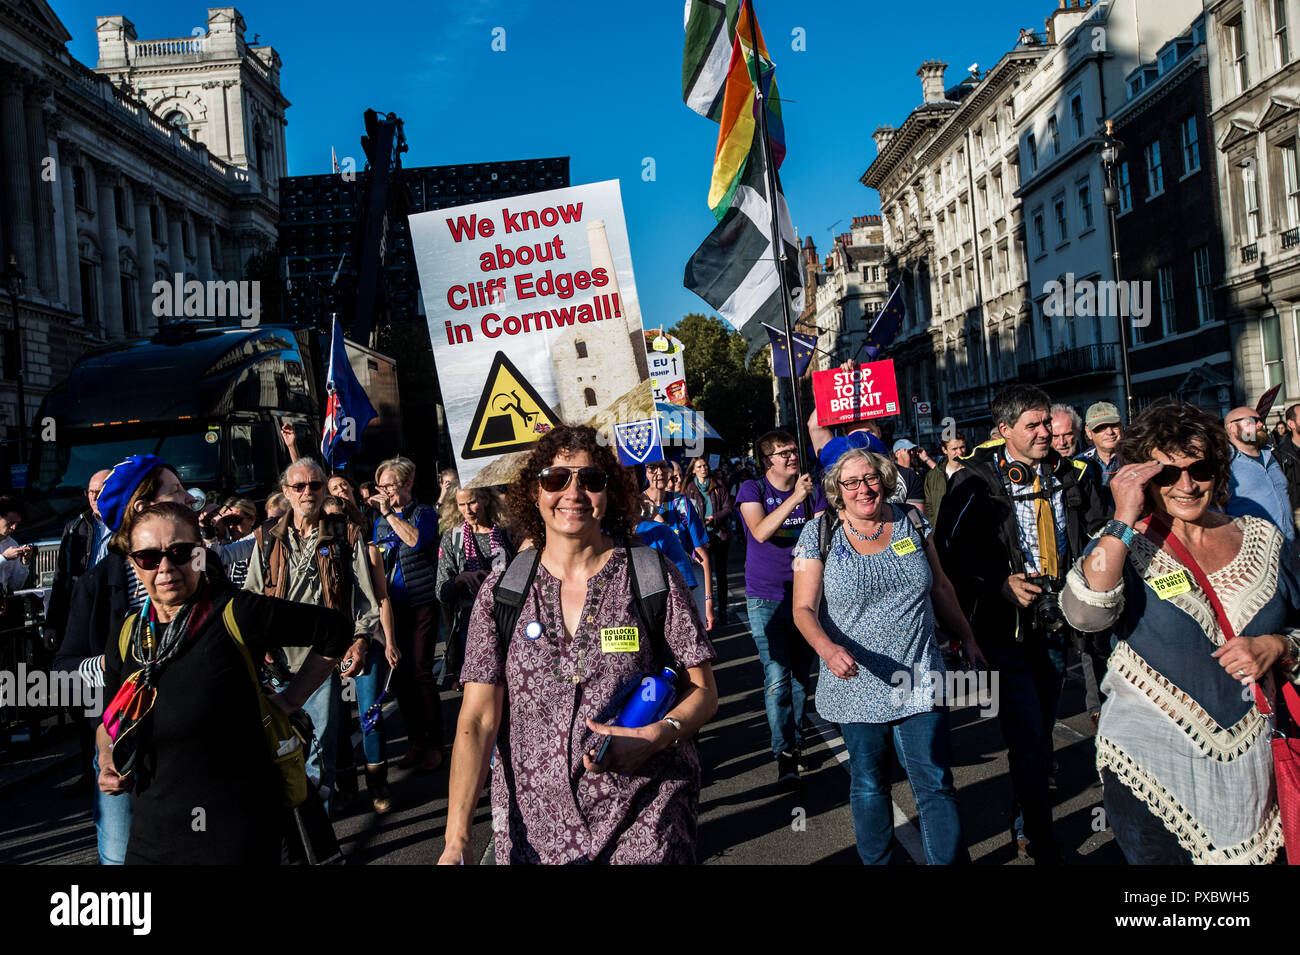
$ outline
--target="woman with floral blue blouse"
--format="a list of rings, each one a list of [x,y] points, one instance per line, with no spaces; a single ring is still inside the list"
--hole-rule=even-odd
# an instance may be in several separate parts
[[[844,454],[824,477],[824,489],[831,506],[820,519],[806,523],[796,548],[793,597],[795,625],[822,660],[815,701],[819,715],[838,724],[849,755],[850,803],[859,855],[865,864],[886,864],[890,861],[893,820],[890,774],[892,745],[912,787],[918,808],[924,850],[928,864],[949,864],[970,861],[962,837],[951,770],[948,716],[943,699],[945,669],[935,635],[935,609],[951,632],[959,635],[972,662],[985,663],[929,538],[930,526],[917,509],[888,502],[898,482],[897,468],[887,457],[857,448]],[[824,522],[834,529],[823,557]]]

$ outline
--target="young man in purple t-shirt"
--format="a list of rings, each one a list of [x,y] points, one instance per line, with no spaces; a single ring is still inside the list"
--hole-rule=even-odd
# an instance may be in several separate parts
[[[811,680],[813,651],[793,625],[792,609],[793,549],[804,525],[828,506],[821,489],[808,474],[801,474],[796,439],[788,433],[773,430],[757,441],[758,464],[766,470],[760,479],[743,482],[735,498],[747,536],[745,575],[748,618],[764,674],[765,700],[773,754],[778,761],[778,781],[797,780],[805,707]]]

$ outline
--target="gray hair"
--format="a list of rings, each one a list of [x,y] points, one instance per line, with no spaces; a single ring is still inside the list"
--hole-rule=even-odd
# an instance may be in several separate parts
[[[286,467],[280,476],[279,482],[281,486],[287,486],[289,482],[289,474],[294,470],[304,468],[314,471],[323,481],[326,477],[325,472],[318,461],[309,457],[304,457],[296,460]]]
[[[1056,403],[1051,406],[1049,413],[1052,418],[1059,414],[1064,414],[1068,416],[1072,423],[1074,432],[1081,437],[1083,433],[1083,421],[1075,408],[1071,405],[1063,403]]]
[[[823,489],[831,507],[837,511],[843,508],[843,497],[839,481],[843,469],[850,461],[865,460],[881,479],[880,493],[883,499],[888,500],[892,498],[898,485],[899,473],[896,464],[890,457],[859,448],[854,448],[841,455],[823,477]]]

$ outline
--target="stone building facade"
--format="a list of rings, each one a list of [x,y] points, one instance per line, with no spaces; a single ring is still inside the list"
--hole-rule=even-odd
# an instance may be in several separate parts
[[[929,420],[898,421],[899,430],[933,440],[948,419],[977,439],[987,434],[989,397],[994,384],[1016,379],[1027,342],[1027,274],[1021,206],[1015,195],[1020,182],[1013,96],[1020,81],[1052,47],[1047,35],[1021,31],[1015,45],[990,69],[980,74],[977,67],[955,86],[945,88],[946,63],[929,60],[920,67],[923,101],[897,130],[883,125],[873,135],[879,153],[859,181],[880,193],[889,288],[901,284],[908,317],[886,355],[894,360],[901,401],[906,405],[914,395],[933,407]]]
[[[1110,115],[1121,149],[1123,193],[1118,198],[1116,229],[1121,274],[1127,281],[1140,283],[1148,298],[1146,324],[1135,327],[1128,353],[1135,411],[1169,394],[1223,416],[1235,403],[1232,398],[1233,363],[1229,331],[1220,289],[1224,274],[1224,251],[1218,201],[1220,183],[1208,118],[1209,80],[1203,17],[1198,17],[1185,31],[1150,53],[1127,77],[1126,102]],[[1159,174],[1154,174],[1145,161],[1160,155]]]
[[[1047,24],[1055,47],[1022,82],[1013,100],[1023,182],[1017,196],[1023,204],[1033,317],[1032,358],[1020,372],[1025,380],[1049,384],[1052,398],[1083,408],[1103,398],[1125,408],[1120,308],[1098,306],[1089,313],[1060,314],[1054,304],[1046,305],[1057,283],[1098,285],[1126,278],[1115,274],[1107,210],[1099,201],[1104,183],[1098,152],[1106,119],[1126,102],[1126,79],[1171,38],[1187,28],[1200,11],[1202,0],[1162,0],[1158,5],[1133,0],[1077,5],[1078,0],[1064,0]],[[1146,151],[1152,140],[1144,132],[1125,154],[1130,177],[1150,158],[1158,171],[1163,154]],[[1144,206],[1135,218],[1147,215]]]
[[[284,113],[289,104],[279,92],[279,58],[272,48],[248,45],[242,16],[233,7],[209,9],[204,35],[162,40],[138,40],[133,23],[120,15],[97,19],[99,61],[92,71],[65,50],[71,36],[44,0],[0,7],[0,254],[26,277],[15,314],[11,295],[0,294],[3,325],[18,324],[28,424],[43,397],[89,346],[155,332],[155,281],[240,279],[249,255],[275,242],[278,180],[285,174]],[[16,381],[2,380],[0,391],[10,461],[18,460]]]
[[[1218,213],[1223,225],[1224,293],[1235,380],[1232,404],[1253,404],[1274,383],[1283,386],[1274,407],[1280,410],[1300,400],[1300,170],[1297,158],[1297,126],[1300,118],[1300,39],[1289,26],[1300,23],[1300,3],[1295,0],[1220,0],[1206,4],[1205,34],[1210,94],[1210,134],[1218,183]]]

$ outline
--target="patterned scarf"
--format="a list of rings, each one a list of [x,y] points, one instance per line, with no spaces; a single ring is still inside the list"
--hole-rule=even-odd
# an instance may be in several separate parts
[[[472,532],[468,523],[462,525],[464,570],[468,571],[491,570],[490,562],[493,556],[500,552],[504,552],[504,546],[499,529],[495,524],[491,526],[489,533],[489,554],[487,558],[482,555],[478,548]]]
[[[113,742],[114,765],[119,775],[126,776],[134,769],[138,750],[139,730],[145,723],[155,704],[159,677],[163,669],[175,659],[211,614],[213,606],[209,587],[203,582],[197,591],[163,627],[159,636],[155,609],[148,597],[135,617],[128,645],[128,655],[141,662],[141,667],[126,678],[103,714],[103,724]]]

